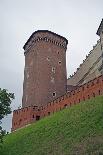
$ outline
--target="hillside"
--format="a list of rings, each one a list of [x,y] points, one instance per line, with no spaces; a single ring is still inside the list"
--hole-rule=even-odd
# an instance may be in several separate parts
[[[25,128],[20,129],[17,131],[6,136],[4,141],[4,145],[0,151],[0,155],[103,155],[103,96],[100,96],[95,98],[81,103],[71,107],[63,110],[43,119]]]

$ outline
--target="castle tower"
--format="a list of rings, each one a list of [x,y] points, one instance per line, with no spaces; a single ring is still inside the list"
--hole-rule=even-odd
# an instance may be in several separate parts
[[[23,107],[30,106],[42,106],[64,94],[66,91],[67,78],[66,73],[66,51],[68,42],[67,39],[57,34],[47,30],[39,30],[35,32],[34,32],[27,41],[24,46],[25,64],[24,75],[23,94],[22,105]]]

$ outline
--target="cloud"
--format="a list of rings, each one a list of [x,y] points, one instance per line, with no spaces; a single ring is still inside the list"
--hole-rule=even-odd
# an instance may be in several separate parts
[[[96,42],[98,38],[95,33],[98,27],[103,16],[103,9],[102,11],[103,1],[101,0],[71,0],[73,1],[67,0],[28,0],[30,1],[22,0],[0,0],[0,17],[1,21],[0,28],[1,26],[0,33],[0,87],[6,88],[10,91],[15,93],[16,98],[12,105],[13,109],[15,109],[21,104],[22,98],[22,92],[24,71],[24,56],[23,52],[24,52],[22,48],[26,41],[29,37],[35,30],[42,29],[47,29],[55,32],[62,35],[68,39],[67,60],[67,70],[68,76],[73,73],[89,52],[92,48],[92,47]],[[10,116],[3,120],[3,127],[10,131],[11,123],[11,116]]]

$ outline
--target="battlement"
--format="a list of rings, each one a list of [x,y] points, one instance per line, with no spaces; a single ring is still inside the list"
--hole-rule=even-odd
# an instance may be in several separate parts
[[[71,75],[70,76],[67,80],[67,85],[72,85],[74,86],[81,85],[88,82],[90,80],[94,79],[94,78],[99,76],[101,75],[101,71],[99,69],[102,63],[102,54],[101,47],[100,38],[95,45],[94,44],[93,48],[86,57],[80,65],[75,72]]]
[[[33,106],[27,107],[20,109],[14,111],[13,114],[12,127],[12,131],[14,131],[18,129],[18,128],[25,127],[25,126],[34,122],[44,117],[54,113],[68,107],[68,108],[72,106],[81,102],[82,101],[84,101],[93,97],[95,97],[99,95],[103,95],[103,75],[102,75],[98,77],[79,87],[78,87],[74,90],[65,94],[49,103],[45,104],[45,106],[39,106],[41,107]]]
[[[51,43],[56,45],[65,49],[67,49],[68,40],[62,36],[59,35],[53,32],[46,30],[37,30],[39,31],[35,31],[30,37],[25,44],[23,48],[24,48],[25,52],[31,47],[33,47],[31,46],[37,43],[42,41]]]
[[[81,67],[83,65],[84,65],[85,62],[88,61],[88,57],[92,54],[94,49],[95,49],[98,44],[100,44],[100,38],[95,45],[94,45],[92,49],[88,54],[89,55],[86,55],[85,59],[83,61],[79,66],[74,73],[70,75],[68,79],[72,78],[78,71]]]

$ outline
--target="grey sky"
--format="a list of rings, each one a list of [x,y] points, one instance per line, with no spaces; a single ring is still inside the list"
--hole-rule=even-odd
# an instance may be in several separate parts
[[[96,42],[99,38],[96,34],[97,29],[103,17],[103,0],[0,0],[0,31],[0,87],[8,89],[10,92],[14,92],[16,97],[12,104],[12,108],[15,109],[21,104],[22,94],[23,75],[24,63],[23,46],[31,34],[36,30],[41,29],[45,29],[50,30],[63,36],[68,39],[67,60],[67,72],[68,76],[73,73],[89,52],[92,48],[92,47]],[[9,117],[3,120],[3,127],[10,131],[11,124],[11,115]]]

